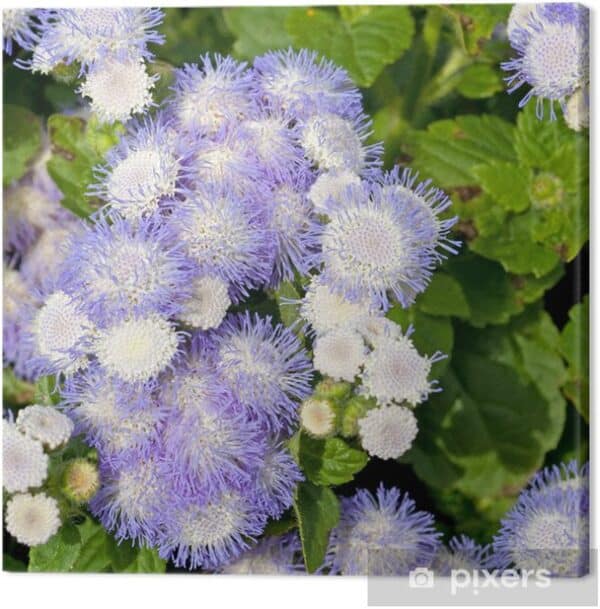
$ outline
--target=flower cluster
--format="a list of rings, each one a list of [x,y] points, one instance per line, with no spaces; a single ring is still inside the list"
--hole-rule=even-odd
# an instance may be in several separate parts
[[[74,427],[71,419],[51,406],[31,405],[20,410],[15,423],[8,419],[3,419],[3,488],[10,496],[6,506],[5,520],[8,532],[21,543],[31,546],[43,544],[58,531],[61,523],[59,506],[55,498],[38,489],[47,480],[49,465],[49,455],[44,451],[44,447],[51,451],[65,445],[71,436]],[[27,492],[37,488],[35,494]]]
[[[10,53],[14,41],[32,54],[26,59],[16,59],[15,65],[44,75],[70,65],[77,66],[82,83],[76,91],[90,100],[91,108],[103,122],[124,121],[134,114],[144,112],[152,103],[152,91],[158,76],[148,74],[146,62],[154,57],[148,48],[148,44],[162,44],[164,38],[154,29],[162,22],[163,13],[160,9],[138,8],[95,8],[69,9],[12,10],[4,13],[4,48]]]
[[[176,69],[172,95],[156,113],[128,123],[126,132],[96,171],[89,193],[105,203],[87,222],[76,222],[60,236],[64,246],[50,273],[41,272],[43,254],[28,265],[29,253],[46,235],[16,213],[10,235],[17,258],[7,277],[17,286],[36,272],[44,280],[32,288],[10,289],[18,303],[8,303],[20,316],[10,325],[23,354],[7,361],[26,360],[26,376],[57,375],[62,407],[99,456],[100,483],[84,464],[74,462],[65,474],[69,498],[78,502],[100,487],[89,504],[93,513],[117,538],[152,547],[179,566],[219,570],[239,556],[264,529],[268,518],[276,518],[289,508],[301,473],[285,444],[301,423],[321,438],[335,432],[336,415],[312,392],[313,365],[332,382],[341,379],[364,399],[379,405],[360,420],[356,431],[368,452],[386,458],[397,457],[409,447],[418,431],[412,409],[436,387],[427,377],[439,354],[424,358],[416,350],[409,335],[384,316],[394,303],[406,308],[426,288],[435,266],[458,246],[448,236],[455,219],[447,216],[449,197],[407,170],[380,171],[382,145],[368,143],[370,120],[363,114],[361,97],[345,71],[307,51],[288,51],[259,56],[251,67],[227,57],[202,57],[200,63]],[[159,21],[159,12],[134,9],[64,10],[37,12],[38,54],[48,51],[52,64],[78,62],[87,80],[81,89],[90,90],[96,69],[150,59],[146,44],[159,41],[152,29]],[[252,311],[256,295],[278,289],[284,280],[309,286],[298,305],[313,341],[314,364],[294,330]],[[260,560],[281,551],[294,566],[298,540],[252,550]],[[47,420],[35,410],[18,423],[23,430]],[[40,439],[52,448],[64,437],[56,430]],[[92,110],[104,118],[109,118],[93,94]]]
[[[506,79],[510,94],[526,84],[530,87],[518,106],[523,107],[531,98],[537,98],[536,114],[543,119],[545,99],[549,101],[550,119],[556,119],[555,102],[560,105],[568,125],[577,131],[589,124],[589,12],[586,7],[573,3],[549,3],[545,4],[518,4],[513,7],[508,21],[507,32],[512,47],[517,53],[517,57],[501,65],[504,70],[512,73]]]

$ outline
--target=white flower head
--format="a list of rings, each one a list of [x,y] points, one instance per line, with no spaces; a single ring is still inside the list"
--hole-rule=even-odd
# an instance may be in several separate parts
[[[513,43],[518,42],[519,30],[527,27],[532,16],[536,14],[536,4],[532,3],[524,3],[520,4],[516,4],[512,7],[507,24],[507,33],[509,40]]]
[[[340,295],[331,290],[329,286],[313,278],[302,301],[300,308],[300,314],[311,326],[316,335],[320,336],[332,330],[343,328],[353,329],[359,327],[368,316],[369,302],[350,302]]]
[[[332,434],[335,429],[335,413],[331,405],[327,400],[311,397],[303,402],[300,408],[300,419],[302,427],[312,436],[318,438],[323,438]]]
[[[341,170],[322,173],[313,184],[309,191],[308,196],[318,214],[328,215],[331,211],[343,207],[343,195],[347,185],[360,185],[360,177],[351,171],[343,169]]]
[[[102,122],[126,121],[135,114],[143,112],[152,102],[151,92],[158,77],[149,75],[143,62],[136,60],[119,61],[111,57],[94,65],[87,74],[85,82],[81,85],[79,92],[82,96],[90,98],[91,108]]]
[[[359,419],[358,424],[362,447],[371,455],[383,459],[398,458],[410,448],[418,430],[416,418],[411,410],[403,406],[392,405],[375,408],[368,411],[365,417]]]
[[[192,326],[205,330],[218,327],[224,318],[228,308],[231,304],[231,300],[228,293],[228,283],[217,277],[204,276],[195,280],[193,286],[193,295],[188,301],[184,303],[183,311],[179,316],[180,320]]]
[[[359,333],[351,329],[336,329],[316,339],[314,349],[314,365],[316,369],[336,380],[342,380],[353,381],[365,361],[366,355],[366,348],[363,340]]]
[[[91,324],[88,318],[78,310],[73,300],[65,293],[59,290],[49,296],[34,318],[32,331],[34,340],[34,346],[39,356],[47,361],[49,365],[67,374],[85,366],[86,362],[85,358],[77,353],[78,349],[84,340],[89,336],[91,329]]]
[[[111,375],[119,378],[127,382],[144,382],[155,376],[167,367],[177,352],[179,339],[176,332],[169,321],[157,315],[151,315],[144,318],[135,318],[126,320],[99,332],[95,345],[95,351],[99,362],[107,371]]]
[[[69,417],[63,414],[51,406],[31,405],[20,410],[17,416],[16,425],[19,430],[27,436],[39,441],[52,450],[67,442],[72,434],[73,428],[73,423]]]
[[[61,524],[59,509],[56,500],[43,493],[32,495],[27,493],[16,495],[9,500],[6,507],[6,526],[9,533],[20,543],[30,546],[34,546],[46,543],[58,530]]]
[[[3,420],[3,486],[9,493],[26,491],[27,489],[40,486],[46,478],[48,467],[48,456],[43,452],[43,448],[40,442],[22,434],[13,423]]]
[[[362,391],[367,395],[376,399],[380,405],[388,405],[394,403],[407,402],[412,405],[416,405],[423,401],[432,390],[432,384],[428,379],[432,363],[443,356],[440,353],[428,358],[419,354],[409,337],[405,335],[394,338],[388,337],[378,341],[374,349],[366,358],[362,375]]]

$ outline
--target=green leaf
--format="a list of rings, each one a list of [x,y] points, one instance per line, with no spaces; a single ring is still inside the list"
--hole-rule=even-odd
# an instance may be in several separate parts
[[[573,404],[584,419],[589,422],[589,351],[590,347],[589,340],[589,300],[586,295],[582,303],[575,305],[569,312],[569,321],[562,330],[560,341],[560,350],[568,365],[568,375],[563,387],[563,392]]]
[[[508,211],[520,212],[525,210],[530,206],[529,191],[529,186],[531,178],[531,170],[513,163],[495,161],[488,164],[473,167],[473,172],[483,190],[491,196],[495,201]]]
[[[427,289],[417,298],[417,307],[425,313],[437,316],[455,316],[461,318],[468,318],[470,315],[470,307],[460,282],[447,273],[438,270],[434,275]]]
[[[2,567],[4,572],[27,572],[27,566],[21,561],[13,557],[9,554],[3,552],[3,563]]]
[[[29,164],[42,147],[42,132],[40,119],[35,114],[24,108],[10,104],[5,104],[3,112],[3,132],[4,136],[3,157],[3,185],[7,185],[23,176],[29,168]]]
[[[497,69],[488,64],[475,63],[469,66],[462,71],[457,87],[458,92],[465,97],[472,99],[481,99],[489,97],[502,90],[504,86],[502,79]]]
[[[299,462],[302,470],[310,481],[316,484],[325,486],[343,484],[352,480],[355,474],[364,468],[368,461],[368,455],[363,451],[352,448],[340,438],[330,438],[323,440],[313,438],[301,432],[299,446]]]
[[[276,292],[275,295],[279,308],[281,321],[285,326],[290,327],[299,317],[299,305],[286,302],[282,302],[282,299],[295,300],[301,300],[301,295],[290,281],[283,281]]]
[[[432,178],[438,187],[450,189],[478,184],[478,180],[473,171],[473,167],[493,161],[513,162],[516,160],[513,144],[514,126],[498,117],[490,115],[465,115],[452,120],[448,119],[434,122],[429,125],[426,131],[415,131],[408,137],[414,159],[413,166],[421,171],[424,177]]]
[[[72,571],[93,573],[106,571],[110,567],[111,561],[111,557],[109,551],[109,544],[117,544],[114,540],[105,530],[102,526],[88,518],[83,523],[77,526],[81,539],[81,547],[78,555],[71,568]]]
[[[304,560],[307,571],[313,574],[323,563],[328,545],[330,532],[337,524],[339,520],[339,503],[334,493],[327,487],[315,485],[309,482],[302,482],[297,487],[294,504],[294,510],[298,524]]]
[[[312,48],[347,69],[354,80],[359,86],[368,87],[374,82],[384,68],[398,60],[411,43],[414,33],[414,21],[407,6],[368,6],[352,11],[345,10],[338,13],[324,9],[303,8],[293,10],[286,20],[286,28],[296,48]]]
[[[224,8],[223,13],[227,26],[236,38],[233,48],[236,55],[242,58],[251,59],[268,51],[289,47],[292,41],[285,29],[286,18],[293,9],[286,7],[237,7],[233,8]]]
[[[29,553],[29,563],[28,570],[31,572],[66,572],[71,571],[80,553],[82,540],[78,528],[74,525],[66,522],[53,537],[45,544],[31,547]]]
[[[280,536],[288,532],[297,527],[297,523],[293,515],[289,512],[278,520],[270,520],[267,524],[264,530],[264,535],[269,536]]]
[[[462,41],[465,47],[468,52],[475,55],[480,53],[484,43],[491,37],[496,26],[507,22],[511,7],[510,4],[457,4],[446,7],[454,16],[462,34]]]
[[[164,573],[166,570],[166,561],[160,558],[156,550],[147,548],[142,548],[137,553],[135,557],[122,572],[129,573]]]
[[[88,122],[79,117],[54,114],[48,118],[48,129],[53,153],[47,164],[48,172],[64,195],[61,204],[81,217],[87,217],[94,211],[94,207],[86,193],[88,188],[94,180],[93,168],[102,162],[106,152],[117,143],[119,134],[123,128],[119,124],[111,125],[101,125],[93,119]]]

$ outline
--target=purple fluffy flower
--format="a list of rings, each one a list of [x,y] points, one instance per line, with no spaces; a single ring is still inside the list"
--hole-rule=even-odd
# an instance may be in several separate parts
[[[89,316],[99,324],[113,323],[116,317],[121,318],[134,314],[138,315],[156,313],[171,315],[178,311],[182,302],[190,295],[190,282],[195,272],[194,264],[186,257],[185,249],[172,230],[159,217],[149,217],[134,223],[117,217],[113,218],[111,223],[101,214],[81,235],[76,235],[69,245],[69,255],[65,263],[65,272],[62,279],[69,293],[81,299]]]
[[[159,211],[160,204],[182,194],[182,181],[189,177],[191,159],[194,149],[180,142],[174,125],[161,114],[154,118],[146,117],[130,126],[127,135],[122,137],[118,145],[109,151],[106,157],[106,164],[96,169],[96,178],[98,182],[91,187],[89,193],[107,202],[113,210],[132,221]]]
[[[512,47],[517,53],[517,57],[501,64],[502,69],[512,74],[505,79],[508,86],[508,92],[512,93],[524,85],[529,85],[529,89],[519,103],[519,107],[523,107],[531,98],[537,98],[536,113],[540,120],[544,115],[544,100],[549,100],[549,111],[551,120],[556,118],[554,105],[557,101],[564,113],[567,98],[589,82],[589,13],[587,8],[573,4],[538,5],[513,25],[510,36]]]
[[[502,570],[511,567],[519,569],[546,569],[554,576],[577,577],[589,572],[589,547],[590,539],[588,466],[579,469],[574,462],[542,470],[534,477],[530,484],[520,495],[516,504],[501,522],[501,529],[494,539],[494,565]]]
[[[448,231],[456,220],[440,220],[437,214],[447,208],[449,200],[437,190],[430,187],[427,181],[414,187],[415,178],[405,173],[400,176],[393,174],[382,184],[349,185],[344,192],[345,204],[333,213],[322,235],[323,282],[352,302],[371,300],[376,308],[389,309],[391,295],[406,308],[414,302],[415,296],[426,288],[435,266],[445,257],[438,251],[440,247],[446,251],[455,252],[456,243],[447,238]]]
[[[295,335],[280,323],[273,327],[270,316],[263,319],[246,311],[245,314],[229,315],[217,331],[215,338],[218,370],[226,381],[231,385],[239,400],[256,420],[275,430],[289,429],[296,419],[299,403],[311,393],[312,367],[306,353]]]
[[[2,14],[3,30],[3,49],[6,54],[12,55],[14,42],[24,49],[31,50],[37,39],[37,24],[35,18],[38,11],[27,9],[5,9]]]
[[[248,290],[262,286],[269,278],[272,266],[272,239],[267,226],[265,214],[254,202],[238,197],[231,190],[218,187],[207,187],[190,192],[187,199],[175,206],[170,222],[201,275],[210,275],[219,277],[230,285],[232,299],[237,300],[247,295]]]
[[[264,453],[263,461],[257,472],[256,487],[257,500],[262,509],[271,517],[277,519],[292,505],[295,491],[298,483],[304,479],[298,465],[289,452],[282,443],[272,443]]]
[[[380,484],[375,497],[367,490],[359,489],[354,496],[342,499],[340,522],[332,534],[330,542],[329,560],[332,572],[344,575],[372,575],[403,576],[416,567],[429,565],[439,546],[440,534],[435,531],[433,516],[427,512],[416,510],[415,502],[406,494],[402,495],[400,490],[394,487],[387,490]]]
[[[254,471],[263,464],[264,444],[264,435],[255,423],[250,422],[231,392],[205,363],[191,362],[184,367],[177,368],[174,374],[164,379],[161,385],[161,401],[169,410],[169,419],[164,430],[165,455],[176,486],[185,493],[196,493],[202,496],[213,496],[227,488],[238,488],[249,481]]]
[[[347,118],[356,116],[360,111],[362,102],[360,93],[344,69],[323,58],[318,60],[318,53],[304,49],[296,53],[292,48],[282,51],[272,51],[255,59],[254,65],[257,75],[256,84],[257,96],[266,102],[271,110],[282,110],[304,120],[309,118],[320,112],[330,112]]]
[[[258,544],[243,554],[233,562],[220,569],[220,573],[235,575],[292,575],[306,572],[301,557],[301,543],[297,533],[291,533],[281,536],[271,536],[261,539]]]
[[[152,546],[156,544],[159,532],[159,524],[163,515],[170,510],[170,503],[168,477],[164,474],[160,446],[156,446],[149,457],[137,455],[132,456],[117,468],[103,461],[100,466],[100,489],[90,502],[90,510],[100,521],[107,530],[114,534],[117,540],[129,540],[141,546]]]
[[[258,509],[251,493],[235,490],[228,490],[210,499],[199,501],[197,499],[181,497],[173,502],[169,511],[165,513],[159,536],[159,553],[163,558],[170,559],[179,567],[214,569],[238,557],[241,553],[249,548],[249,543],[263,531],[267,517]]]
[[[212,58],[208,54],[200,58],[201,65],[187,64],[182,68],[175,71],[175,83],[173,87],[174,94],[170,102],[170,107],[180,127],[186,132],[197,132],[213,136],[224,126],[229,123],[238,121],[253,113],[256,106],[251,88],[252,82],[252,74],[247,68],[246,64],[237,62],[233,58],[216,55]]]

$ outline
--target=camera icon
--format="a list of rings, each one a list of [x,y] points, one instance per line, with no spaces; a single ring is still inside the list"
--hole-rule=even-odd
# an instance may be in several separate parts
[[[419,567],[409,572],[409,588],[433,588],[434,584],[434,572],[426,567]]]

